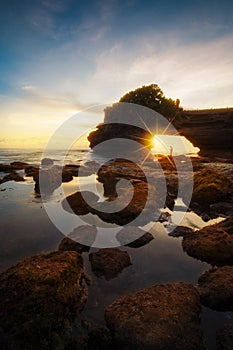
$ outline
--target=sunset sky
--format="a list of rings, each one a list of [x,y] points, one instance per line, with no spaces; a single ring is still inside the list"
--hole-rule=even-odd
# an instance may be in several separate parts
[[[160,86],[166,97],[179,98],[183,107],[187,109],[200,108],[233,107],[233,0],[195,0],[175,1],[101,0],[97,1],[69,0],[9,0],[0,2],[0,31],[1,35],[0,68],[0,147],[42,148],[53,133],[67,118],[80,111],[95,105],[112,104],[128,91],[147,84],[156,83]],[[103,113],[81,113],[77,118],[79,130],[84,132],[103,119]]]

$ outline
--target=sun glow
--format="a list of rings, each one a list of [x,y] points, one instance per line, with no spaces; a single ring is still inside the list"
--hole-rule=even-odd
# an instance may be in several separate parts
[[[154,136],[153,141],[152,153],[159,154],[169,155],[190,154],[194,154],[198,153],[199,149],[198,147],[194,147],[191,142],[187,140],[184,136],[178,136],[158,134]]]

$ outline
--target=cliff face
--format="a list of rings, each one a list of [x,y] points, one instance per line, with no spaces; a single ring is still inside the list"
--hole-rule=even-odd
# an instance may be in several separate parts
[[[190,140],[194,146],[200,148],[200,155],[204,156],[233,157],[233,109],[209,109],[211,110],[189,111],[183,111],[181,117],[177,120],[173,122],[173,124],[180,134]],[[88,138],[90,142],[90,147],[92,148],[106,140],[117,137],[122,137],[137,140],[144,144],[148,143],[143,140],[150,138],[150,134],[137,127],[132,128],[123,124],[115,124],[108,120],[108,113],[107,113],[103,124],[97,126],[97,130],[91,133]],[[153,129],[152,124],[149,129]]]
[[[200,154],[207,156],[212,155],[225,156],[233,156],[233,109],[212,109],[214,110],[192,111],[183,111],[183,118],[177,123],[175,123],[175,126],[180,133],[182,135],[192,142],[193,145],[200,148]]]

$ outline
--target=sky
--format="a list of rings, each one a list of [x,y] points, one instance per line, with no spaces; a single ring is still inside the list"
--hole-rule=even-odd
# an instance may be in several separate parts
[[[233,107],[233,0],[195,0],[168,1],[110,0],[9,0],[0,2],[0,148],[42,148],[60,125],[77,112],[78,133],[84,133],[104,119],[102,109],[95,106],[110,105],[117,101],[127,92],[143,85],[154,83],[159,85],[166,97],[174,99],[179,98],[184,109],[196,109],[226,107]],[[89,113],[79,113],[87,109]]]

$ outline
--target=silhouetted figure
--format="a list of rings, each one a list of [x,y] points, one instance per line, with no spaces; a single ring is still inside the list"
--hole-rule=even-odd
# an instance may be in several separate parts
[[[171,145],[170,147],[170,157],[172,157],[173,151],[173,147]]]

